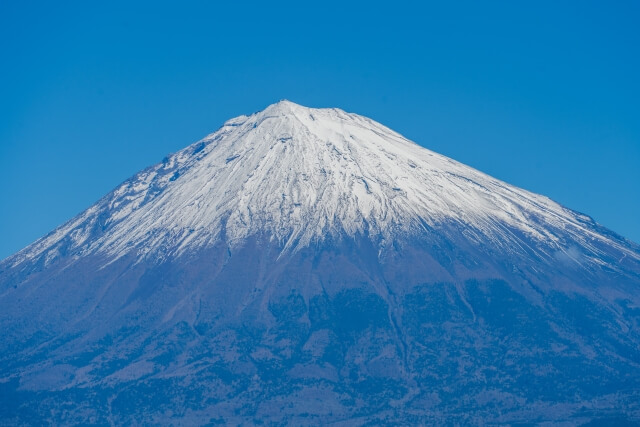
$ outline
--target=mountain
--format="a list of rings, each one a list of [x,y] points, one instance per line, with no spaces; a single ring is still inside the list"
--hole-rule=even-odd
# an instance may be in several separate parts
[[[570,424],[640,421],[640,246],[543,196],[510,185],[422,147],[370,119],[336,109],[311,109],[283,100],[257,113],[228,120],[219,130],[132,177],[78,216],[0,264],[0,424],[207,424],[403,424],[556,422]]]

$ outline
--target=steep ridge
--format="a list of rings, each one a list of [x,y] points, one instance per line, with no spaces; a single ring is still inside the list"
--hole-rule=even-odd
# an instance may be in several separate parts
[[[12,258],[11,265],[43,255],[49,261],[56,258],[58,246],[81,254],[103,252],[116,257],[133,249],[156,256],[159,250],[176,254],[213,244],[222,234],[233,243],[259,233],[268,233],[288,250],[303,247],[328,236],[366,234],[385,243],[399,235],[418,235],[448,222],[467,227],[469,239],[477,243],[491,242],[509,251],[523,249],[525,242],[517,233],[536,243],[535,252],[549,256],[560,251],[571,258],[569,243],[577,244],[586,250],[584,261],[597,262],[602,244],[616,248],[623,255],[635,257],[620,240],[599,232],[590,218],[569,210],[546,198],[514,187],[417,145],[372,120],[336,109],[309,109],[284,100],[250,117],[243,116],[230,120],[218,131],[135,176],[78,217]]]
[[[74,219],[0,263],[0,391],[11,398],[0,409],[0,420],[67,422],[139,422],[255,422],[262,420],[299,424],[350,420],[355,424],[396,420],[407,422],[513,422],[527,420],[581,422],[602,416],[639,418],[640,362],[640,248],[582,215],[541,196],[519,189],[422,147],[370,119],[336,109],[311,109],[283,100],[258,113],[229,120],[219,130],[132,177]]]

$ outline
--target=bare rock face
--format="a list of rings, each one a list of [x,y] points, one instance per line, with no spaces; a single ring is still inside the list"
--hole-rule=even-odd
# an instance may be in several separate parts
[[[640,247],[545,197],[512,186],[417,145],[370,119],[336,109],[309,109],[284,100],[260,112],[230,120],[216,132],[132,177],[83,213],[0,264],[0,423],[196,424],[219,423],[351,424],[515,423],[524,421],[580,423],[640,420]]]

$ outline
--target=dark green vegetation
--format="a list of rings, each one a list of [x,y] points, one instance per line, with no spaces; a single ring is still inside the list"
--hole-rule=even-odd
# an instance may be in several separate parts
[[[159,334],[137,341],[141,335],[135,328],[118,331],[93,344],[92,350],[60,361],[70,375],[85,367],[93,378],[119,378],[118,382],[80,385],[53,391],[25,391],[16,380],[2,384],[0,410],[5,425],[15,422],[90,423],[160,422],[164,418],[225,423],[284,421],[300,424],[354,419],[377,424],[393,420],[411,423],[453,420],[472,423],[482,419],[508,423],[524,418],[538,423],[567,413],[565,420],[579,424],[596,416],[623,422],[639,410],[638,372],[630,368],[640,363],[640,354],[632,338],[615,323],[603,323],[603,309],[582,296],[551,293],[534,305],[502,280],[469,281],[459,287],[446,283],[418,285],[404,295],[396,313],[381,296],[361,288],[346,289],[332,296],[322,294],[306,299],[296,289],[268,304],[271,321],[244,323],[224,328],[198,323],[179,322]],[[584,341],[592,333],[612,339]],[[131,372],[123,376],[129,366],[139,366]],[[627,314],[639,320],[633,308]],[[137,342],[132,348],[124,343]]]

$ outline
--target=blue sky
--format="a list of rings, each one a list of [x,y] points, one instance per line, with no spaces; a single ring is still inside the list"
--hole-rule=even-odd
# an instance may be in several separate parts
[[[6,257],[82,211],[129,176],[218,128],[229,117],[253,112],[283,98],[311,107],[335,106],[373,118],[425,146],[516,185],[546,195],[571,208],[589,214],[600,223],[640,243],[640,69],[640,2],[445,2],[414,4],[402,2],[232,2],[44,2],[0,2],[0,258]]]

